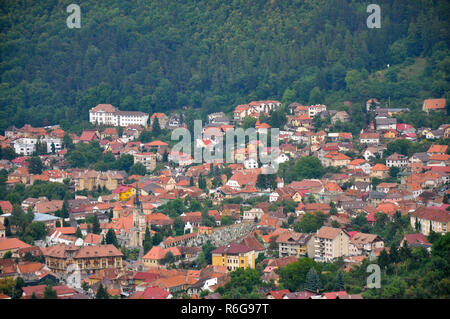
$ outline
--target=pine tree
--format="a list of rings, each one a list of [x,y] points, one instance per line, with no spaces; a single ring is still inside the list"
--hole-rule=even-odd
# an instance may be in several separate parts
[[[340,270],[337,275],[335,288],[337,292],[338,291],[345,291],[345,282],[343,273]]]
[[[94,215],[94,219],[92,228],[92,232],[95,234],[100,234],[101,231],[100,226],[100,225],[97,215]]]
[[[102,284],[100,284],[96,294],[96,299],[109,299],[109,295],[105,288],[104,288]]]
[[[306,277],[305,288],[310,291],[319,293],[317,292],[322,288],[322,284],[318,275],[316,271],[313,267],[311,267]]]
[[[190,178],[190,186],[194,186],[194,180],[192,176]]]
[[[77,229],[75,235],[77,238],[81,238],[83,237],[80,227],[77,227]]]
[[[113,229],[111,227],[106,234],[106,240],[105,238],[106,244],[111,244],[115,246],[117,249],[119,246],[118,241],[116,237],[116,235]]]
[[[64,199],[63,205],[61,211],[61,216],[63,219],[68,218],[69,218],[69,204],[67,199]]]
[[[153,121],[152,128],[152,134],[154,138],[158,137],[161,133],[161,129],[158,118],[156,116]]]
[[[144,254],[145,254],[152,248],[153,244],[152,245],[152,240],[149,228],[147,226],[146,228],[145,235],[143,243]]]

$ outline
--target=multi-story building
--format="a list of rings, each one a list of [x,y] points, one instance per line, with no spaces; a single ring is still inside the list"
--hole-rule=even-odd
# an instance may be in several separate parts
[[[314,259],[319,262],[328,262],[332,261],[336,258],[349,255],[349,242],[350,236],[343,230],[339,228],[335,228],[324,226],[317,231],[315,238],[315,252]]]
[[[141,112],[133,111],[121,111],[110,104],[100,104],[93,108],[89,110],[89,121],[93,124],[109,125],[116,126],[120,126],[125,127],[131,125],[138,125],[146,127],[147,125],[149,115],[145,113]]]
[[[100,186],[101,188],[105,187],[109,190],[112,191],[118,188],[122,184],[127,174],[116,171],[98,172],[94,170],[72,170],[72,178],[75,183],[75,190],[83,190],[85,189],[90,191],[99,187]]]
[[[450,212],[443,209],[427,207],[421,207],[411,214],[410,221],[412,228],[418,230],[423,234],[427,236],[430,234],[431,230],[437,233],[444,234],[448,232],[450,225]]]
[[[297,258],[304,256],[314,257],[315,253],[315,240],[313,235],[293,232],[285,232],[287,233],[282,233],[277,237],[276,242],[279,247],[279,257],[295,256]]]
[[[408,157],[401,154],[395,153],[386,158],[386,165],[388,168],[392,167],[396,167],[401,168],[406,167],[408,164]]]
[[[362,256],[360,255],[368,256],[371,252],[375,250],[384,248],[384,242],[378,235],[374,234],[367,234],[359,232],[355,232],[357,233],[353,234],[349,242],[349,255],[352,256]]]
[[[233,243],[226,246],[222,246],[216,249],[211,252],[212,256],[212,266],[226,266],[229,271],[233,271],[239,268],[247,269],[248,268],[255,268],[255,251],[252,249],[242,244],[237,244]]]
[[[69,265],[73,264],[77,266],[80,271],[85,272],[97,271],[102,269],[113,268],[123,268],[122,260],[123,254],[113,245],[85,246],[80,246],[59,244],[54,246],[42,248],[46,266],[52,271],[59,273],[66,272]]]
[[[144,153],[139,153],[133,154],[134,162],[134,164],[139,163],[143,164],[146,167],[147,171],[153,171],[156,167],[156,154],[151,152],[142,152]]]

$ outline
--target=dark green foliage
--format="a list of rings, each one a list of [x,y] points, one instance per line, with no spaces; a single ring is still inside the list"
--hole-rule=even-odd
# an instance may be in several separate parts
[[[101,283],[100,284],[96,294],[95,299],[109,299],[110,297],[108,293]]]
[[[307,213],[302,217],[300,221],[294,224],[294,229],[296,232],[300,232],[307,233],[315,232],[322,227],[324,223],[327,218],[325,214],[322,212],[317,212],[315,213]]]
[[[337,103],[345,99],[363,101],[374,95],[404,105],[417,105],[417,100],[426,96],[442,97],[448,90],[448,62],[447,13],[449,9],[447,1],[425,1],[382,1],[382,29],[367,30],[367,2],[332,0],[325,5],[321,2],[270,1],[264,2],[213,2],[204,0],[192,2],[167,1],[129,4],[115,0],[107,3],[91,0],[82,4],[82,28],[71,30],[65,27],[66,7],[38,2],[30,3],[25,12],[19,3],[10,1],[1,6],[6,17],[1,29],[3,40],[0,49],[2,63],[0,93],[0,132],[12,124],[20,127],[27,123],[37,126],[58,123],[78,134],[85,128],[89,109],[99,103],[110,103],[124,110],[138,110],[146,112],[165,111],[187,105],[202,107],[205,112],[220,110],[229,111],[236,105],[256,99],[277,98],[286,103],[297,101],[304,103]],[[409,66],[415,57],[426,57],[426,69],[410,76],[395,66]],[[392,68],[381,77],[369,75],[375,71],[385,69],[388,61]],[[21,30],[37,30],[26,37]],[[350,109],[351,116],[358,122],[358,114]],[[46,12],[44,21],[36,12]],[[272,121],[283,123],[275,114]]]
[[[146,229],[146,230],[143,243],[144,255],[153,247],[153,245],[150,230],[147,226]]]
[[[318,275],[316,270],[312,267],[311,267],[306,276],[305,287],[307,290],[318,293],[322,287],[322,284],[320,279]]]
[[[120,247],[117,240],[116,235],[113,229],[111,228],[110,228],[107,233],[105,239],[105,243],[107,244],[111,244],[118,248]]]
[[[94,215],[93,218],[92,233],[96,234],[100,234],[101,231],[99,219],[98,219],[97,215]]]
[[[221,293],[223,298],[228,299],[259,299],[264,296],[259,292],[258,293],[258,288],[264,287],[264,283],[260,280],[260,275],[257,270],[249,268],[247,269],[238,268],[238,269],[230,273],[231,278],[229,282],[219,289],[218,288],[218,292]]]
[[[35,174],[37,175],[42,174],[43,164],[39,156],[34,156],[29,159],[29,171],[31,174]]]
[[[300,258],[298,261],[281,268],[279,271],[280,279],[280,283],[282,287],[290,290],[291,291],[300,291],[305,288],[306,278],[307,280],[307,275],[311,268],[315,268],[316,272],[320,273],[320,269],[319,265],[313,259],[309,258]]]
[[[132,166],[131,167],[129,171],[129,175],[139,175],[143,176],[147,173],[147,169],[146,168],[143,164],[138,162]]]
[[[46,299],[57,299],[57,294],[55,290],[53,290],[51,286],[46,286],[45,291],[44,289],[44,294],[43,298]]]
[[[336,278],[336,283],[335,285],[336,291],[345,291],[345,282],[344,275],[342,271],[339,271]]]

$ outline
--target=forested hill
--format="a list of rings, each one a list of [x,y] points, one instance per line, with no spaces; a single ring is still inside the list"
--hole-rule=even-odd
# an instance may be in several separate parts
[[[1,0],[0,5],[0,75],[0,131],[12,124],[19,126],[29,123],[35,126],[62,123],[66,128],[88,118],[88,109],[99,103],[110,103],[124,110],[165,111],[186,105],[201,106],[203,111],[218,110],[230,111],[236,104],[267,98],[278,99],[284,102],[323,103],[332,106],[345,100],[362,101],[373,96],[383,100],[390,96],[392,103],[413,106],[423,97],[442,97],[449,91],[449,18],[450,10],[449,1],[415,0],[378,0],[381,10],[381,29],[370,29],[366,26],[368,1],[322,0],[157,0],[153,1],[93,0],[78,1],[81,8],[81,29],[68,29],[66,7],[76,0]],[[421,68],[410,74],[404,72],[406,67],[417,65],[416,61],[423,61]],[[391,66],[386,73],[386,64]]]

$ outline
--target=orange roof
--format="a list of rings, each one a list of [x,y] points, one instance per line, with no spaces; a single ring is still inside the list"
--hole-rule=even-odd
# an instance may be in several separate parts
[[[446,106],[446,99],[444,98],[440,98],[442,99],[428,99],[424,100],[425,107],[428,109],[444,109]]]
[[[427,151],[427,153],[443,153],[443,154],[447,151],[448,145],[431,145]]]
[[[450,157],[450,155],[446,154],[432,154],[429,158],[429,160],[444,161],[448,161]]]
[[[0,239],[0,251],[15,249],[32,247],[32,246],[16,238],[6,238],[4,239]]]
[[[364,164],[366,161],[363,159],[356,159],[352,160],[349,164],[350,165],[355,165],[353,166]]]
[[[325,189],[330,190],[328,191],[339,192],[343,192],[343,191],[339,186],[337,183],[333,182],[330,182],[325,185]]]
[[[159,140],[155,141],[153,141],[146,144],[144,145],[147,146],[168,146],[168,144]]]
[[[37,262],[22,262],[18,264],[18,267],[21,274],[32,273],[37,271],[43,268],[45,266],[41,263]]]
[[[387,171],[390,169],[386,166],[387,165],[381,164],[380,163],[375,165],[370,169],[373,171]]]
[[[64,235],[68,235],[75,234],[77,229],[74,227],[57,227],[56,229],[57,231],[62,233]]]
[[[389,203],[380,203],[376,208],[378,212],[381,212],[389,215],[393,215],[398,209],[399,211],[399,207],[393,203],[387,202]]]

